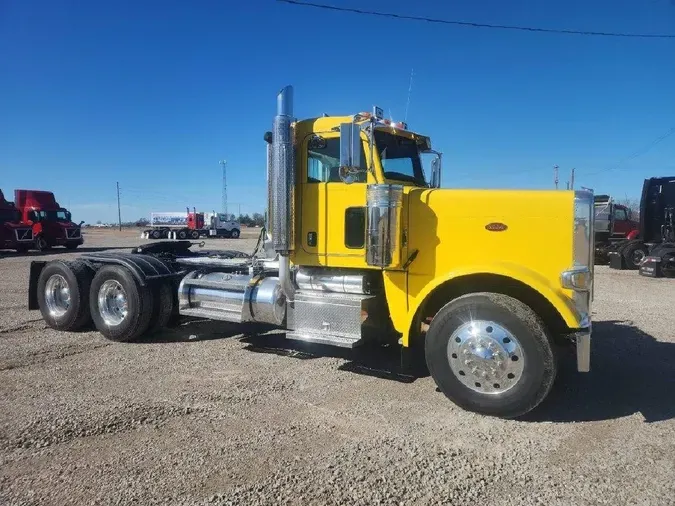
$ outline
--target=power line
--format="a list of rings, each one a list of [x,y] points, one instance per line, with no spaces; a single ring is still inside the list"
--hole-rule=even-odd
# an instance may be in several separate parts
[[[561,34],[614,37],[631,38],[675,39],[675,34],[651,34],[616,32],[609,32],[589,31],[565,29],[551,29],[535,27],[492,24],[452,20],[400,14],[362,9],[344,7],[293,0],[276,0],[280,2],[300,6],[367,15],[385,17],[434,23],[479,28],[484,28]]]
[[[653,140],[649,144],[642,148],[636,151],[627,157],[623,159],[613,166],[594,172],[583,175],[585,176],[589,176],[598,174],[609,171],[616,170],[622,165],[627,162],[637,158],[645,154],[658,144],[675,133],[675,127],[671,127],[667,132]]]

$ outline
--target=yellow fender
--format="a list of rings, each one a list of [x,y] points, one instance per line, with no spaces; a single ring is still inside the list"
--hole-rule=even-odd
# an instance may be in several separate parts
[[[525,266],[512,263],[497,262],[483,265],[469,265],[453,270],[442,276],[436,276],[419,292],[417,296],[409,300],[409,310],[405,327],[406,331],[402,337],[401,345],[407,346],[415,315],[422,304],[433,291],[445,283],[466,276],[479,274],[504,276],[523,283],[536,291],[549,302],[558,312],[565,323],[570,328],[576,328],[580,327],[581,317],[572,302],[572,291],[564,289],[560,286],[552,286],[546,278],[538,273],[529,269]]]

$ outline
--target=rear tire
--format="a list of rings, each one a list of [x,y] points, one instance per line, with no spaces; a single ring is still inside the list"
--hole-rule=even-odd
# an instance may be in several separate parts
[[[38,305],[43,318],[49,327],[62,331],[76,331],[90,324],[91,320],[89,297],[90,287],[94,273],[83,261],[54,261],[47,264],[41,272],[38,280],[37,291]]]
[[[147,334],[151,334],[159,331],[168,326],[170,320],[173,313],[174,305],[174,296],[171,283],[167,281],[161,281],[153,290],[153,307]]]
[[[426,336],[425,347],[426,362],[432,377],[442,392],[452,401],[463,409],[485,415],[506,418],[520,417],[538,406],[548,394],[555,380],[557,368],[553,342],[541,320],[532,309],[517,299],[504,295],[492,293],[475,293],[462,296],[445,305],[433,318]]]
[[[146,286],[141,286],[128,269],[117,265],[106,265],[97,272],[92,281],[90,291],[90,310],[94,324],[99,332],[109,340],[120,342],[132,341],[142,335],[147,329],[152,316],[153,304],[153,292]]]
[[[661,258],[663,276],[667,278],[675,278],[675,248],[664,247],[660,250],[658,254]]]
[[[161,232],[158,230],[152,230],[150,233],[150,237],[154,239],[160,239],[161,237]]]
[[[187,237],[187,231],[183,230],[180,230],[178,233],[178,238],[181,239],[186,239]]]

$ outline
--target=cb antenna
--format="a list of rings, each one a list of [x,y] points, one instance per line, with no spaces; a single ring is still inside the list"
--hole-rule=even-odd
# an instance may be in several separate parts
[[[413,77],[414,73],[414,69],[411,69],[408,94],[406,106],[405,111],[404,122],[407,122],[407,116],[409,108],[412,86]]]

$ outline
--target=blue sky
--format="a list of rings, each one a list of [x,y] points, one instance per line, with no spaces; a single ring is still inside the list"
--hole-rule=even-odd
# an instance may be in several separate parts
[[[432,136],[434,147],[444,152],[444,187],[552,188],[552,165],[560,165],[562,186],[571,167],[577,167],[576,185],[591,186],[598,192],[638,198],[643,177],[675,174],[675,135],[668,137],[645,154],[607,171],[675,126],[675,40],[631,39],[530,33],[460,27],[380,18],[298,7],[269,0],[235,1],[120,0],[113,2],[50,0],[0,0],[0,187],[10,196],[17,187],[53,189],[60,203],[71,208],[75,219],[113,221],[117,217],[115,182],[120,181],[123,220],[135,220],[154,211],[180,210],[189,205],[208,210],[221,207],[221,159],[227,159],[230,211],[262,212],[265,204],[265,130],[269,130],[275,110],[275,93],[285,84],[295,85],[295,115],[349,114],[379,105],[396,119],[403,119],[411,70],[414,74],[408,122],[411,128]],[[675,2],[669,0],[468,1],[328,0],[324,3],[460,20],[586,30],[675,34]]]

